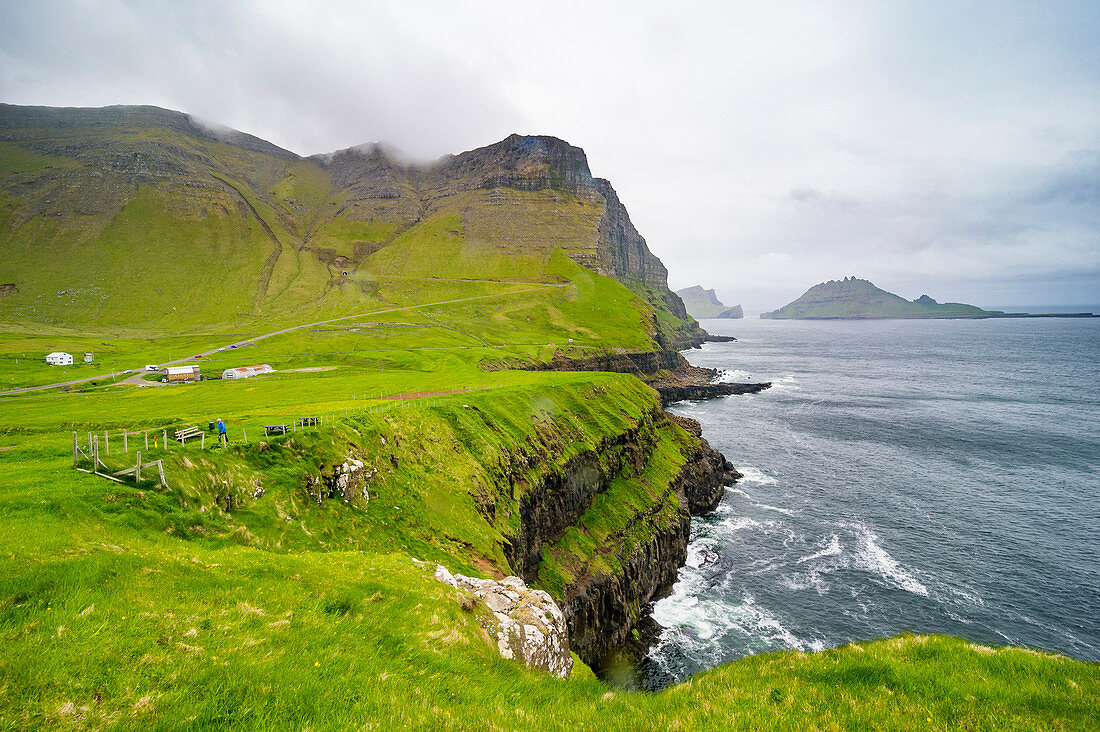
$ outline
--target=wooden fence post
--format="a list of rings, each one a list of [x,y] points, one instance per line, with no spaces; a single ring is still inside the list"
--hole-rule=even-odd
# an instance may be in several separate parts
[[[94,440],[94,446],[92,452],[93,473],[98,473],[99,453],[98,435],[95,435]]]
[[[136,453],[135,476],[135,482],[140,484],[141,478],[141,469],[142,465],[141,458],[141,452],[139,449]]]
[[[126,430],[123,430],[122,436],[123,434],[124,450],[124,454],[128,454],[128,434]]]
[[[159,472],[160,482],[161,486],[167,487],[166,479],[165,479],[162,460],[158,460],[157,463]]]
[[[167,433],[166,429],[162,431],[162,434],[163,446],[166,451],[168,447]]]
[[[144,436],[144,447],[147,452],[148,450],[148,430],[147,430],[143,432]]]
[[[73,467],[75,468],[78,463],[78,444],[77,433],[73,430]]]
[[[105,430],[104,437],[104,450],[105,454],[109,455],[109,433]]]
[[[204,431],[201,435],[200,450],[204,450],[205,440],[205,433]]]
[[[93,441],[92,434],[89,430],[88,435],[88,443],[87,441],[88,449],[88,453],[91,454],[93,449]]]
[[[242,428],[242,434],[244,443],[247,444],[248,442],[247,438],[247,434],[245,428]]]

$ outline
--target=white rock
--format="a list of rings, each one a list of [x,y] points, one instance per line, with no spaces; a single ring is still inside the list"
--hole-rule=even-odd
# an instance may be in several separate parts
[[[452,574],[439,564],[435,571],[435,578],[460,590],[477,596],[491,612],[479,614],[479,620],[489,633],[502,657],[522,661],[529,667],[543,669],[563,678],[568,676],[572,668],[572,659],[569,651],[568,632],[563,613],[550,596],[545,591],[529,589],[519,577],[510,577],[497,581]]]

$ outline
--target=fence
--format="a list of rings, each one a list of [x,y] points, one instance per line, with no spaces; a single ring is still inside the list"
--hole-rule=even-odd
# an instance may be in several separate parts
[[[140,485],[143,473],[148,474],[156,467],[159,486],[167,487],[163,462],[165,455],[188,450],[188,441],[199,443],[198,451],[205,451],[205,438],[214,423],[210,422],[206,431],[193,423],[180,423],[152,428],[114,430],[117,456],[120,441],[125,462],[129,461],[131,438],[135,438],[135,460],[132,467],[111,468],[102,458],[111,454],[111,431],[103,431],[101,444],[99,432],[86,432],[86,442],[82,444],[79,432],[72,431],[73,468],[118,482],[131,475]],[[380,392],[378,398],[373,395],[349,395],[349,401],[369,400],[373,402],[315,414],[288,418],[254,416],[240,423],[240,440],[230,439],[228,432],[215,442],[213,447],[226,448],[232,445],[249,444],[248,430],[252,428],[254,436],[287,436],[299,431],[332,428],[341,421],[361,414],[386,414],[402,409],[425,409],[439,404],[444,397],[469,392],[495,389],[499,386],[458,389],[441,392],[404,392],[390,395]],[[154,453],[160,454],[156,460],[146,459]]]

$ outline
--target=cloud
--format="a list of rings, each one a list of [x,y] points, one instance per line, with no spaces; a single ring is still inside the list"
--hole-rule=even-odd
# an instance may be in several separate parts
[[[557,3],[551,8],[503,2],[309,3],[252,0],[237,3],[98,0],[63,4],[5,2],[0,30],[0,98],[7,102],[61,105],[158,104],[248,132],[304,155],[376,141],[385,142],[420,159],[499,141],[511,132],[553,134],[585,148],[594,174],[611,179],[641,232],[668,266],[673,286],[702,284],[751,309],[773,309],[821,280],[852,274],[948,300],[988,296],[1000,305],[1026,296],[1033,303],[1071,297],[1098,300],[1097,152],[1100,148],[1100,7],[1094,3],[817,1],[664,3]]]

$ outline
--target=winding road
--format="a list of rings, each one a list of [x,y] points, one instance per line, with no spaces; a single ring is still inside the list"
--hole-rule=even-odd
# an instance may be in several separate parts
[[[420,309],[437,306],[528,293],[553,288],[566,287],[569,283],[560,284],[543,284],[525,289],[414,305],[383,309],[329,319],[285,328],[220,346],[198,353],[199,357],[210,355],[234,346],[238,346],[303,329],[331,323],[387,313]],[[35,391],[45,390],[85,383],[92,381],[103,380],[128,374],[141,374],[148,371],[144,369],[129,369],[75,380],[9,390],[0,392],[0,397]],[[195,357],[186,357],[158,364],[163,367],[190,361]]]

